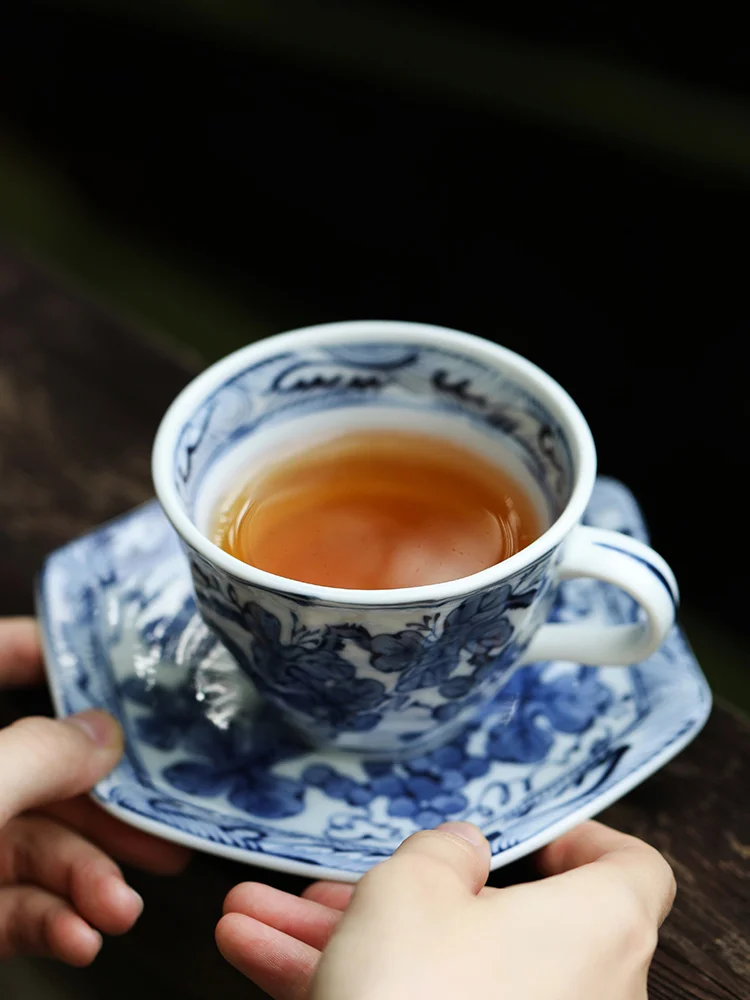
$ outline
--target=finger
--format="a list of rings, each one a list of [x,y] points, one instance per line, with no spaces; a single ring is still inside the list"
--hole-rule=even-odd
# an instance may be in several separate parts
[[[489,872],[490,850],[488,843],[477,827],[468,823],[450,823],[443,824],[434,830],[424,830],[412,835],[401,844],[392,857],[368,873],[361,884],[391,880],[402,890],[411,893],[418,883],[422,889],[436,891],[464,891],[477,894],[484,885]],[[355,899],[360,896],[357,890]]]
[[[93,929],[63,900],[39,888],[31,886],[16,886],[0,889],[0,959],[11,957],[15,955],[30,955],[52,957],[74,966],[85,966],[91,963],[101,948],[102,940],[101,935]]]
[[[335,928],[343,915],[340,911],[310,900],[298,897],[262,883],[243,883],[232,889],[225,899],[223,912],[243,914],[284,933],[321,951],[325,948]]]
[[[116,721],[104,712],[91,710],[61,721],[38,717],[27,717],[0,731],[0,826],[13,815],[55,800],[70,798],[88,790],[114,767],[122,753],[123,745],[122,731]]]
[[[344,911],[348,907],[356,886],[342,883],[323,881],[319,881],[308,886],[302,893],[302,898],[308,899],[335,910]]]
[[[547,875],[557,875],[590,866],[589,872],[597,876],[602,873],[619,878],[636,893],[639,900],[647,909],[648,914],[661,924],[671,908],[675,894],[675,881],[671,868],[659,852],[639,839],[619,832],[595,821],[588,821],[542,850],[538,856],[539,868]]]
[[[37,625],[32,618],[8,618],[0,620],[0,686],[16,686],[29,685],[39,682],[43,677],[43,666]]]
[[[79,914],[90,924],[107,934],[122,934],[131,928],[142,912],[144,900],[127,885],[119,868],[108,856],[80,835],[47,817],[30,814],[12,820],[4,830],[0,855],[0,880],[9,883],[32,883],[72,902]]]
[[[157,875],[172,875],[182,873],[191,858],[190,850],[180,845],[171,843],[127,826],[103,810],[87,797],[80,796],[63,802],[50,804],[42,809],[44,814],[59,820],[76,830],[118,860]]]
[[[582,824],[541,850],[537,856],[537,863],[544,875],[553,875],[568,871],[596,861],[608,853],[633,846],[645,846],[642,841],[592,820]]]
[[[293,937],[251,918],[238,913],[230,913],[222,917],[216,928],[216,941],[222,956],[275,1000],[306,1000],[313,975],[321,956],[319,951]]]

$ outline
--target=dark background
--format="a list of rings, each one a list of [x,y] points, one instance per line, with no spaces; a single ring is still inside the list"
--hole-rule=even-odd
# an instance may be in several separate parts
[[[374,317],[423,320],[470,330],[512,347],[549,370],[573,393],[593,427],[603,471],[627,481],[642,501],[657,547],[675,567],[684,597],[683,623],[716,692],[749,709],[745,566],[750,558],[745,508],[748,402],[746,351],[750,169],[747,37],[728,5],[663,11],[618,3],[492,5],[452,0],[2,0],[0,7],[0,242],[41,263],[149,336],[160,336],[209,360],[260,336],[318,321]],[[704,989],[721,988],[723,963],[737,951],[731,914],[738,849],[746,839],[727,817],[738,814],[739,725],[717,711],[707,741],[621,806],[612,821],[675,851],[685,883],[651,985],[680,992],[686,954],[705,963]],[[184,990],[192,996],[253,991],[216,956],[210,937],[221,897],[245,872],[211,858],[197,858],[188,877],[166,888],[133,876],[151,902],[136,932],[108,945],[90,973],[39,962],[5,962],[0,974],[2,997],[74,998],[158,993],[184,956]],[[124,506],[137,501],[147,462],[141,435],[110,458]],[[97,376],[100,355],[81,361],[93,407],[81,435],[98,435],[96,397],[119,380]],[[13,585],[1,613],[30,610],[28,594]],[[117,326],[96,322],[118,365]],[[163,371],[155,362],[144,380],[144,400]],[[700,810],[689,805],[717,774]],[[146,404],[133,427],[157,420]],[[0,573],[20,562],[0,550]],[[39,372],[57,363],[51,350]]]
[[[142,323],[197,347],[208,359],[262,333],[331,319],[379,317],[428,321],[476,332],[511,347],[543,366],[569,389],[589,419],[598,445],[601,470],[627,481],[643,503],[657,546],[675,567],[687,604],[747,635],[745,563],[750,555],[744,521],[748,409],[746,365],[748,191],[750,164],[746,38],[715,7],[695,20],[622,6],[535,4],[488,14],[479,3],[222,3],[97,4],[5,0],[0,18],[0,168],[0,235],[43,257]]]

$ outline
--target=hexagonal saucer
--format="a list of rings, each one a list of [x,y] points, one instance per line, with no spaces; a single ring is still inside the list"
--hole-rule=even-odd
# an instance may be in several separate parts
[[[458,739],[428,755],[396,763],[365,761],[352,754],[328,754],[307,748],[258,699],[249,682],[196,615],[188,569],[173,531],[154,501],[52,553],[41,571],[38,600],[49,679],[59,715],[103,706],[119,718],[126,732],[126,753],[118,766],[92,793],[101,806],[128,823],[168,839],[237,860],[317,878],[355,879],[389,854],[412,831],[450,819],[477,822],[491,841],[493,869],[519,858],[608,806],[668,761],[697,734],[710,712],[711,692],[681,632],[676,628],[659,652],[635,668],[594,668],[566,663],[539,664],[519,670],[499,696]],[[633,619],[636,606],[622,592],[588,579],[564,583],[553,616],[559,622],[589,615],[614,623]],[[586,517],[586,522],[646,538],[644,523],[631,493],[613,480],[599,480]]]

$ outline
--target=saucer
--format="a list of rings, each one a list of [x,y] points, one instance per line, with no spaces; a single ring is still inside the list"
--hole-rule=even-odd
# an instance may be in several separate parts
[[[362,759],[355,754],[310,750],[258,698],[251,684],[197,615],[186,560],[157,502],[151,502],[52,553],[40,574],[38,601],[49,679],[58,715],[103,707],[119,718],[126,733],[126,752],[118,767],[91,793],[101,806],[124,822],[170,840],[236,860],[311,877],[353,881],[388,855],[412,832],[450,820],[468,820],[480,826],[491,844],[493,869],[532,852],[615,801],[675,756],[702,728],[712,705],[708,685],[681,631],[675,628],[657,654],[635,667],[591,667],[555,662],[520,668],[492,703],[451,743],[422,756],[396,762]],[[628,622],[638,615],[634,601],[611,586],[584,578],[563,583],[551,619],[562,622],[592,616],[602,622]],[[599,479],[584,522],[646,539],[646,528],[632,495],[619,482]]]

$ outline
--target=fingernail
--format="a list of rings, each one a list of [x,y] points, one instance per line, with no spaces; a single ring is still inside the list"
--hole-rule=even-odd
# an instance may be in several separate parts
[[[79,932],[82,938],[95,956],[101,949],[103,942],[102,936],[97,930],[87,925]]]
[[[144,901],[142,896],[132,888],[129,887],[132,899],[136,902],[138,909],[138,916],[140,916],[143,911],[144,907]]]
[[[104,711],[96,710],[89,710],[69,717],[63,721],[81,730],[96,746],[103,748],[113,746],[121,741],[121,731],[119,725],[115,719]]]
[[[110,879],[110,883],[111,887],[109,891],[110,898],[114,900],[115,905],[125,908],[130,908],[135,904],[137,911],[136,915],[134,919],[138,918],[142,912],[144,907],[144,901],[141,896],[118,876],[113,875]]]
[[[460,822],[449,822],[440,825],[437,829],[441,831],[454,834],[469,842],[473,845],[479,847],[484,846],[486,842],[485,837],[477,827],[470,823]]]

